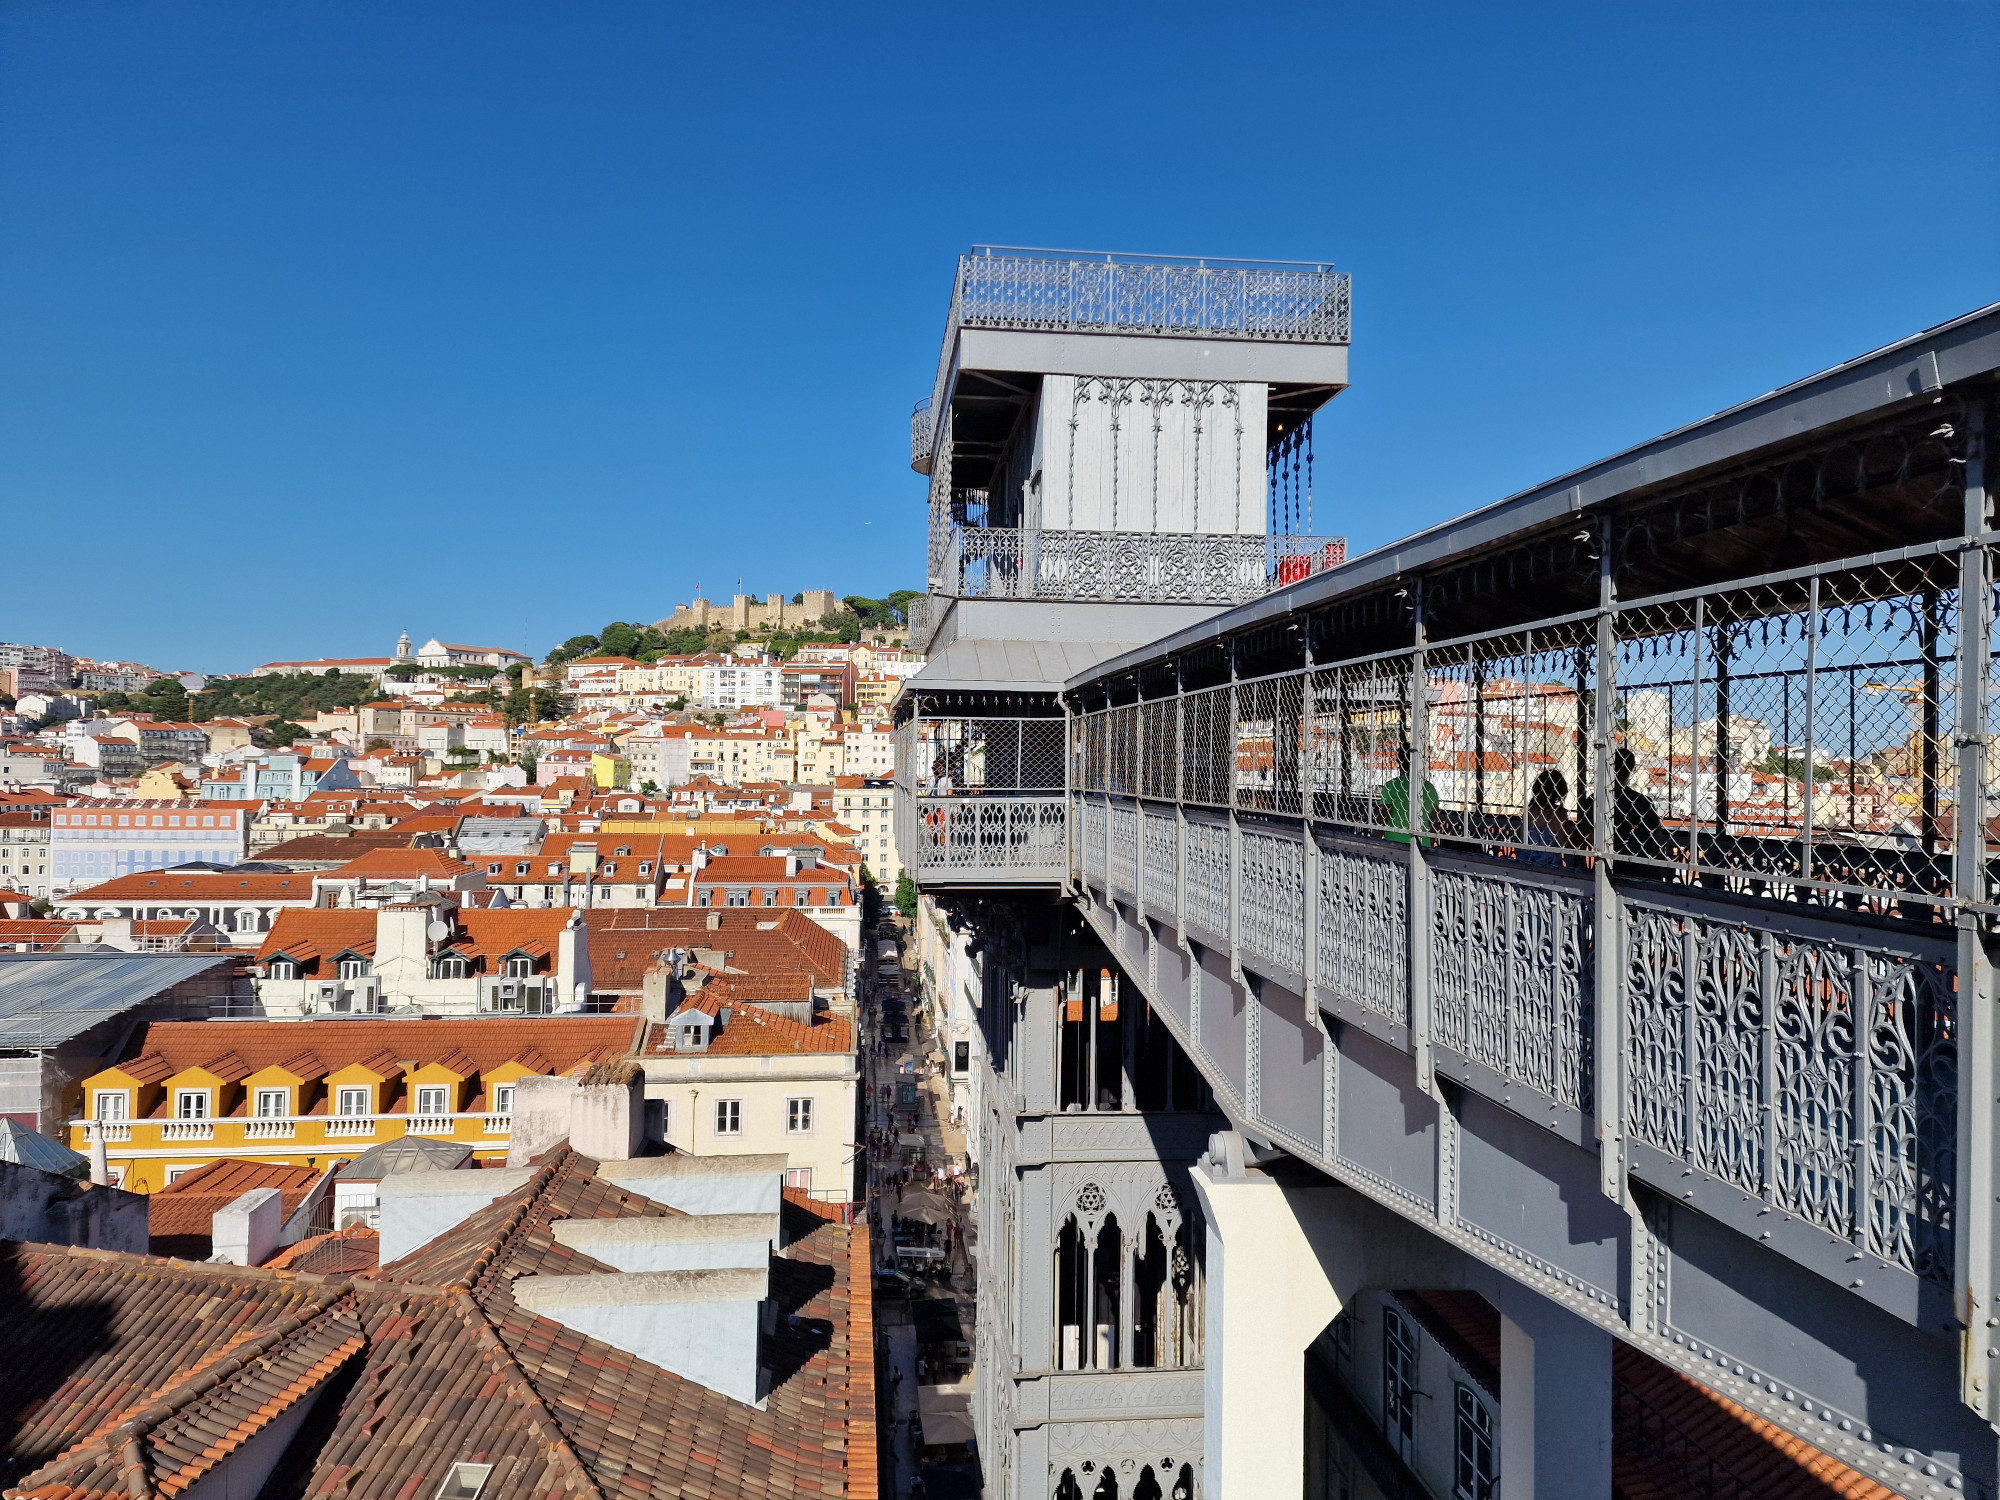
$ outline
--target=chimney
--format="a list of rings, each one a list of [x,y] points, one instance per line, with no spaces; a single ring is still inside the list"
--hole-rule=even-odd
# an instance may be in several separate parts
[[[282,1193],[274,1187],[251,1189],[214,1214],[212,1220],[212,1259],[242,1266],[259,1266],[276,1250],[282,1222]]]
[[[568,868],[572,873],[589,874],[596,870],[599,862],[597,845],[593,843],[573,843],[570,847]]]
[[[594,1066],[580,1081],[572,1099],[569,1139],[574,1150],[600,1161],[630,1161],[641,1153],[644,1136],[644,1071],[637,1063],[623,1059]]]
[[[574,910],[558,936],[555,970],[557,993],[556,1010],[563,1013],[580,1013],[586,1008],[591,981],[587,933],[582,910]]]
[[[787,878],[795,877],[799,872],[799,855],[794,851],[786,853],[785,860],[785,873]]]
[[[720,931],[722,924],[721,911],[711,909],[706,919],[706,931]]]

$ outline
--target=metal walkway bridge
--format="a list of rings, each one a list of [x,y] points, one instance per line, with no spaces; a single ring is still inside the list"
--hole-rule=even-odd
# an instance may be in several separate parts
[[[2000,310],[1987,309],[1361,558],[1085,667],[1060,683],[911,685],[900,705],[898,844],[921,888],[945,900],[1055,890],[1074,903],[1175,1033],[1237,1128],[1906,1495],[1993,1494],[2000,1328],[1994,1281],[1996,1026],[1990,947],[2000,900],[2000,723],[1987,433],[2000,383]],[[933,611],[967,596],[953,572]],[[925,457],[949,463],[948,431]]]

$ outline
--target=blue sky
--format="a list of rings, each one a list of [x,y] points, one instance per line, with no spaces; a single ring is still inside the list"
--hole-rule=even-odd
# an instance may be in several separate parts
[[[2000,296],[2000,7],[1990,3],[1247,6],[673,6],[653,0],[287,0],[8,0],[0,6],[0,495],[0,636],[178,668],[236,671],[272,657],[386,653],[399,630],[536,651],[612,618],[652,618],[703,592],[922,587],[922,481],[907,469],[907,409],[930,383],[954,256],[974,241],[1332,260],[1355,276],[1354,384],[1319,422],[1319,525],[1370,547]]]

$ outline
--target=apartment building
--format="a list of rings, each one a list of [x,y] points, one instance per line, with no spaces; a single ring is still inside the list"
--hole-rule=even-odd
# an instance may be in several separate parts
[[[79,803],[50,812],[48,844],[52,892],[65,892],[138,873],[192,863],[233,866],[246,858],[252,807],[213,800],[186,802],[149,799]]]
[[[283,910],[258,949],[256,989],[264,1015],[277,1019],[398,1012],[438,1016],[581,1014],[589,1006],[591,967],[580,914],[565,910],[485,909],[457,903],[452,893],[418,892],[373,908]]]
[[[824,1202],[848,1202],[855,1196],[860,1073],[852,1022],[828,1013],[812,1014],[810,995],[784,985],[724,979],[685,995],[665,1020],[649,1025],[637,1059],[645,1074],[645,1099],[655,1115],[661,1140],[695,1156],[785,1155],[785,1186]],[[745,992],[788,998],[757,1003],[744,998]]]
[[[475,1160],[505,1163],[511,1134],[514,1088],[522,1078],[560,1075],[631,1052],[638,1034],[635,1019],[614,1017],[514,1018],[499,1016],[474,1020],[328,1019],[306,1027],[279,1022],[155,1022],[138,1027],[117,1061],[83,1078],[68,1133],[76,1150],[88,1152],[93,1131],[102,1137],[112,1177],[129,1190],[151,1193],[212,1162],[233,1159],[318,1168],[404,1136],[470,1145]]]
[[[0,887],[34,898],[48,898],[51,889],[49,843],[51,808],[38,806],[24,807],[0,807]]]
[[[886,777],[845,776],[836,781],[832,794],[832,810],[835,822],[853,833],[853,846],[872,876],[885,885],[893,886],[903,871],[893,832],[893,784]]]

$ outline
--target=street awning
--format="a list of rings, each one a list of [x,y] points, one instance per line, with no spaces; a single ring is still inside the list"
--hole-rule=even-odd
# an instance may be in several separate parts
[[[970,1392],[959,1386],[918,1386],[918,1406],[925,1446],[969,1444],[974,1440],[974,1431],[970,1416]]]

